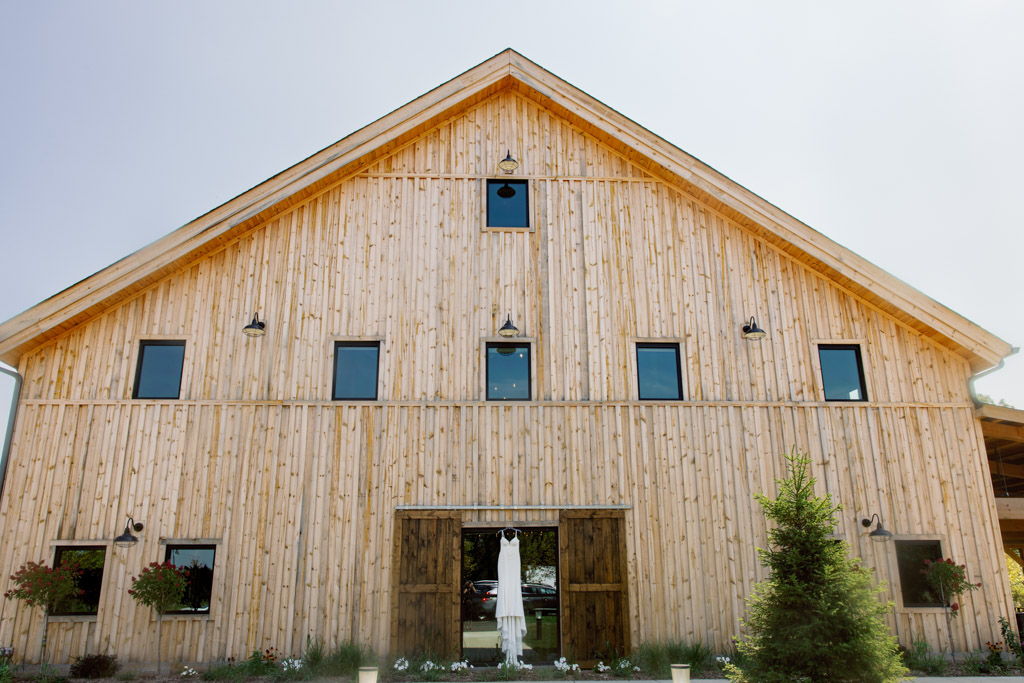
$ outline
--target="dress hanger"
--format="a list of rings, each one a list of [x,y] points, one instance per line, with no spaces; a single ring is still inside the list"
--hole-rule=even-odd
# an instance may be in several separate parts
[[[510,531],[514,532],[516,538],[521,533],[520,529],[511,526],[507,526],[498,532],[497,531],[496,536],[502,536],[505,531]]]

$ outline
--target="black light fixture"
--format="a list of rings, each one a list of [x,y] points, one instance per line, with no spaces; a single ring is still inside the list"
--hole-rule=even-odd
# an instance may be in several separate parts
[[[132,530],[139,532],[144,528],[143,524],[135,522],[132,517],[128,517],[124,531],[121,535],[117,536],[114,540],[115,545],[122,548],[127,548],[133,546],[138,542],[138,538],[132,534]]]
[[[498,163],[498,167],[505,173],[510,174],[516,170],[519,166],[519,164],[511,155],[509,149],[505,158]]]
[[[512,322],[509,314],[505,323],[497,332],[499,336],[506,337],[514,337],[519,336],[520,332],[519,329],[514,326]]]
[[[242,331],[246,335],[252,337],[260,337],[265,335],[266,331],[265,332],[266,323],[259,321],[258,314],[255,313],[251,323],[245,326]]]
[[[495,192],[500,198],[504,199],[508,199],[512,197],[516,194],[515,190],[507,182]]]
[[[759,340],[765,337],[766,335],[765,331],[758,327],[755,319],[752,315],[747,323],[742,328],[742,335],[744,339],[753,340]]]
[[[877,525],[875,529],[868,534],[871,540],[876,542],[883,543],[889,541],[892,536],[891,532],[885,529],[878,514],[876,512],[870,519],[866,518],[861,520],[861,524],[866,528],[871,526],[872,521],[877,520]]]

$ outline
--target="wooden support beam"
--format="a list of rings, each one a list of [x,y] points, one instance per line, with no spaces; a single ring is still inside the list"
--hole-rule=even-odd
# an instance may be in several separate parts
[[[996,503],[998,518],[1000,521],[1000,526],[1003,527],[1003,520],[1014,521],[1024,520],[1024,498],[996,498]]]
[[[988,460],[989,469],[991,473],[1019,479],[1024,479],[1024,466],[1005,463],[1001,463],[995,460]]]
[[[982,421],[983,436],[990,438],[995,438],[1017,442],[1024,443],[1024,427],[1015,426]]]
[[[1024,569],[1024,558],[1021,554],[1021,548],[1017,546],[1004,546],[1004,552]]]

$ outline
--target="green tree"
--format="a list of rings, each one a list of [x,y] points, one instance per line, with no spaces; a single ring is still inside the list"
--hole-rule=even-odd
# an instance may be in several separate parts
[[[794,451],[786,455],[788,476],[778,481],[779,497],[773,500],[759,493],[756,497],[768,519],[776,524],[769,532],[770,549],[757,549],[763,563],[770,571],[769,577],[757,585],[747,602],[747,614],[743,622],[749,634],[737,643],[744,664],[727,666],[729,680],[761,683],[805,681],[853,681],[871,683],[901,680],[908,673],[898,656],[896,639],[888,633],[884,618],[893,606],[878,599],[884,587],[873,585],[872,572],[848,556],[848,544],[834,539],[835,513],[842,508],[833,504],[830,496],[814,496],[814,480],[809,473],[810,459]]]

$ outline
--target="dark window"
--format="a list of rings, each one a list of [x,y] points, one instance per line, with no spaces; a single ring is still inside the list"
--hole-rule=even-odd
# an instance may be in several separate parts
[[[825,398],[830,401],[862,401],[867,400],[859,345],[819,345],[819,354]]]
[[[928,584],[922,571],[926,568],[925,560],[941,559],[941,543],[937,540],[895,540],[895,547],[902,598],[904,607],[941,607],[941,601]]]
[[[179,397],[184,356],[185,342],[176,340],[152,340],[141,342],[134,388],[133,398],[162,399],[170,398],[175,399]]]
[[[171,609],[172,613],[194,614],[199,613],[206,614],[210,613],[215,554],[215,545],[167,545],[166,561],[175,566],[188,570],[186,589],[181,605]]]
[[[524,180],[487,180],[487,227],[529,227],[529,213],[528,182]]]
[[[333,389],[333,400],[376,400],[378,387],[379,342],[335,342],[335,359]]]
[[[530,346],[526,344],[504,343],[488,343],[486,348],[487,368],[487,400],[527,400],[531,399],[530,378]]]
[[[682,398],[682,392],[678,344],[637,344],[637,359],[639,398],[643,400],[678,400]]]
[[[51,614],[58,615],[97,615],[100,600],[105,556],[105,547],[64,546],[56,548],[54,566],[69,565],[77,566],[80,572],[76,584],[80,594],[61,601]]]

